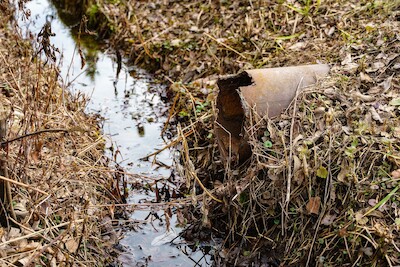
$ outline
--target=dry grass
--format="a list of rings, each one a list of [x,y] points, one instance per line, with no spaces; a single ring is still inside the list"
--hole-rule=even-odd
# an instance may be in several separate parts
[[[118,185],[120,174],[109,167],[109,160],[104,155],[104,140],[99,127],[99,119],[94,116],[85,114],[86,99],[81,95],[71,95],[67,89],[60,86],[58,70],[52,62],[53,48],[47,45],[43,35],[38,52],[33,50],[38,44],[35,39],[29,40],[22,40],[13,25],[13,7],[6,2],[0,4],[0,101],[2,119],[6,118],[7,132],[6,139],[2,144],[1,160],[7,165],[8,174],[3,174],[0,179],[10,183],[12,202],[1,204],[2,211],[8,208],[7,215],[2,217],[2,224],[0,228],[0,266],[103,266],[115,260],[116,252],[113,247],[118,241],[118,236],[113,227],[114,218],[118,215],[115,204],[121,202]]]
[[[217,254],[216,265],[276,264],[298,266],[394,266],[400,264],[399,207],[398,183],[399,177],[399,88],[400,50],[399,1],[160,1],[111,2],[97,1],[97,10],[107,16],[108,26],[113,30],[112,41],[136,64],[153,70],[171,81],[171,90],[177,96],[168,122],[176,127],[182,156],[176,167],[186,179],[186,188],[192,192],[194,202],[202,200],[197,212],[202,215],[201,223],[225,238],[225,244]],[[283,116],[271,119],[257,117],[256,113],[247,119],[247,129],[253,151],[252,160],[243,166],[223,166],[213,136],[214,105],[216,89],[212,82],[198,79],[252,68],[284,66],[318,62],[331,63],[332,69],[331,76],[301,94]]]

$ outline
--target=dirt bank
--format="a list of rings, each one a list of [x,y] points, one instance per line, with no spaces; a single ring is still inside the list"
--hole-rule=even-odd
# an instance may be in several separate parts
[[[1,149],[1,187],[6,189],[1,192],[0,266],[104,266],[115,261],[116,252],[113,247],[118,241],[118,237],[112,226],[118,210],[114,205],[121,202],[118,187],[119,174],[109,166],[109,160],[104,155],[104,142],[99,125],[100,119],[93,115],[85,114],[86,99],[81,95],[73,95],[60,84],[58,70],[54,61],[57,50],[48,45],[49,29],[44,29],[39,39],[23,40],[19,34],[14,17],[14,5],[1,1],[0,6],[0,100],[2,127],[6,125],[6,133],[2,140]]]
[[[177,127],[177,143],[181,143],[182,157],[179,168],[195,200],[204,201],[198,212],[202,217],[201,224],[226,239],[224,245],[216,255],[216,264],[240,265],[257,264],[304,266],[336,266],[340,265],[379,266],[392,266],[400,264],[399,205],[399,113],[400,28],[399,23],[399,1],[157,1],[99,1],[87,3],[87,15],[91,20],[101,13],[108,21],[102,25],[112,31],[110,42],[135,64],[151,70],[171,83],[171,89],[176,95],[169,122]],[[300,95],[285,114],[272,119],[253,116],[246,127],[253,153],[252,159],[244,165],[227,167],[221,163],[213,133],[213,119],[216,113],[214,106],[217,89],[213,82],[199,79],[238,71],[244,69],[305,64],[317,62],[329,63],[332,68],[331,75]],[[195,198],[198,192],[203,192],[201,199]]]

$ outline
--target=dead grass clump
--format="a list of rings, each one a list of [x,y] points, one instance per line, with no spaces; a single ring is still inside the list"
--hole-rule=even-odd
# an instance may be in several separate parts
[[[72,95],[64,88],[60,87],[58,71],[51,55],[46,64],[39,57],[49,55],[51,47],[40,47],[38,52],[33,51],[37,40],[22,40],[8,19],[2,15],[14,13],[11,7],[1,4],[0,40],[0,96],[1,118],[7,128],[6,135],[1,142],[1,184],[8,186],[11,194],[6,197],[1,191],[0,266],[54,266],[79,265],[86,266],[103,265],[113,260],[114,251],[113,246],[119,239],[111,224],[117,212],[114,205],[121,201],[118,189],[118,176],[110,169],[108,160],[104,155],[104,139],[100,131],[98,118],[83,113],[87,102],[82,95]]]
[[[336,30],[327,36],[323,33],[340,20],[334,13],[337,3],[329,10],[314,3],[305,8],[303,3],[287,4],[282,1],[160,1],[145,1],[110,3],[106,1],[98,1],[95,5],[97,10],[106,16],[113,31],[111,41],[118,49],[124,48],[126,56],[131,59],[133,63],[157,73],[186,83],[215,74],[234,73],[241,69],[258,68],[262,66],[277,66],[298,63],[298,58],[302,58],[302,62],[314,62],[321,58],[322,54],[332,56],[337,51],[338,47],[330,44],[337,41],[340,32]],[[327,13],[328,20],[320,21],[309,21],[314,13]],[[301,15],[296,7],[310,9],[306,15]],[[313,39],[313,42],[299,42],[299,40]],[[308,48],[308,54],[302,53],[304,47]],[[86,10],[91,11],[94,5],[89,5]],[[321,35],[329,40],[321,41]],[[285,50],[289,48],[290,54]]]
[[[217,255],[216,264],[232,264],[246,266],[252,262],[298,266],[303,265],[334,266],[338,265],[383,266],[394,266],[399,264],[400,247],[398,206],[399,152],[399,77],[399,22],[394,20],[398,15],[390,5],[347,5],[343,6],[331,5],[328,9],[346,18],[357,13],[358,22],[349,19],[344,39],[336,42],[328,38],[317,43],[318,47],[332,46],[325,56],[332,56],[331,51],[337,51],[336,58],[330,59],[333,67],[330,77],[302,93],[284,114],[274,119],[262,118],[252,112],[248,118],[246,127],[253,153],[251,161],[242,166],[232,166],[221,172],[224,167],[218,158],[213,139],[208,138],[213,130],[198,117],[216,113],[209,109],[205,115],[196,111],[195,87],[177,111],[186,111],[192,128],[191,138],[183,138],[182,176],[189,178],[190,188],[207,186],[206,197],[199,210],[202,215],[201,223],[225,238],[225,245]],[[291,46],[303,46],[302,54],[308,55],[309,51],[303,42],[310,43],[315,40],[304,37],[303,41]],[[277,62],[291,56],[291,50],[287,55],[271,60]],[[377,13],[372,21],[366,19],[373,10]],[[322,20],[315,13],[309,20]],[[198,84],[199,92],[207,87]],[[307,58],[299,55],[298,59],[303,60]],[[333,24],[336,30],[341,24]]]
[[[242,248],[233,252],[238,253],[234,258],[245,255],[251,258],[257,256],[268,255],[287,265],[316,265],[359,264],[363,266],[393,266],[398,264],[400,238],[398,230],[398,199],[399,139],[397,129],[400,125],[398,109],[393,99],[397,99],[399,94],[392,90],[377,95],[363,94],[364,98],[370,97],[369,101],[360,98],[360,93],[356,90],[347,91],[339,86],[343,83],[340,71],[335,70],[330,79],[302,93],[285,114],[276,119],[258,118],[254,113],[247,126],[253,153],[251,161],[244,169],[228,178],[227,184],[234,184],[234,189],[228,187],[222,195],[229,195],[230,203],[227,243]],[[217,213],[214,209],[210,214]]]
[[[225,245],[217,255],[216,264],[247,265],[250,261],[270,264],[324,266],[368,266],[399,265],[399,218],[398,209],[399,149],[398,122],[399,90],[399,1],[163,1],[110,2],[98,1],[98,10],[106,15],[114,30],[113,41],[119,48],[123,47],[134,63],[171,78],[172,87],[177,96],[168,122],[177,126],[178,136],[174,143],[181,143],[182,157],[177,168],[186,179],[186,188],[192,192],[193,200],[202,202],[197,211],[202,215],[201,223],[225,238]],[[219,159],[213,136],[214,101],[207,85],[200,83],[198,79],[214,74],[234,73],[241,69],[284,66],[318,62],[330,63],[333,67],[331,77],[301,94],[284,115],[272,119],[258,118],[255,113],[247,119],[247,129],[253,151],[252,160],[245,165],[226,168]]]
[[[243,69],[284,66],[302,63],[314,63],[319,60],[330,62],[340,61],[339,54],[343,47],[360,41],[367,42],[376,34],[380,34],[373,21],[385,22],[391,16],[395,16],[392,11],[399,5],[396,1],[389,2],[373,1],[339,1],[333,0],[321,2],[317,1],[176,1],[105,1],[101,0],[94,3],[87,2],[86,14],[89,18],[93,10],[107,17],[107,22],[103,26],[112,31],[110,42],[136,65],[143,67],[163,76],[186,83],[215,74],[231,74]],[[100,27],[99,32],[106,31]]]

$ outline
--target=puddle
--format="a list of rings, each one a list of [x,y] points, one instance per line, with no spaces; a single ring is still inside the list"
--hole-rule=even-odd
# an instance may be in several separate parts
[[[103,127],[104,134],[109,137],[108,144],[117,155],[117,162],[129,172],[142,175],[156,179],[167,179],[171,174],[172,156],[170,150],[165,150],[157,156],[157,160],[160,164],[155,165],[148,161],[140,161],[141,158],[165,146],[164,142],[160,137],[162,128],[166,118],[168,107],[161,99],[164,88],[154,83],[151,76],[144,71],[133,67],[117,64],[114,60],[117,56],[109,51],[100,51],[100,45],[90,38],[81,40],[81,47],[86,59],[86,66],[81,70],[81,60],[76,47],[75,36],[67,25],[77,25],[77,22],[65,21],[66,16],[60,13],[61,20],[56,8],[46,0],[32,0],[25,5],[31,12],[31,17],[29,21],[19,19],[19,23],[25,34],[27,29],[34,34],[38,34],[45,23],[51,20],[52,30],[56,35],[50,39],[52,44],[59,49],[62,55],[61,74],[64,84],[72,83],[68,89],[74,93],[81,92],[91,97],[86,110],[101,115],[105,120]],[[211,264],[209,255],[205,256],[198,243],[193,250],[182,240],[177,236],[181,229],[175,226],[177,222],[175,214],[171,218],[171,233],[166,234],[164,211],[152,211],[154,215],[149,215],[151,210],[140,210],[132,213],[132,220],[147,221],[136,230],[127,233],[121,244],[127,247],[127,252],[120,258],[125,266],[207,266]],[[154,195],[146,194],[141,191],[131,191],[128,202],[135,203],[146,201],[154,201]],[[117,75],[118,67],[122,67],[120,71]],[[159,240],[164,234],[165,240]],[[175,237],[172,243],[167,242]]]

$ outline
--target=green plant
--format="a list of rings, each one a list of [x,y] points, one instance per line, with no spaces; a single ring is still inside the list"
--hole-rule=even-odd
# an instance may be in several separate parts
[[[196,108],[195,112],[198,113],[200,113],[206,109],[207,106],[208,108],[209,102],[205,101],[207,102],[202,103],[197,101],[196,104]]]
[[[315,7],[315,12],[316,14],[318,10],[321,3],[321,1],[319,0],[317,0],[315,4],[314,5],[312,0],[303,0],[303,7],[299,8],[291,4],[286,4],[287,7],[304,16],[308,16],[309,15],[312,8]]]
[[[89,6],[86,12],[86,14],[90,22],[94,22],[97,21],[97,16],[99,12],[99,6],[96,4],[92,4],[94,5]]]
[[[350,158],[352,159],[356,156],[354,156],[357,151],[358,141],[358,140],[356,137],[352,142],[350,146],[345,149],[345,154]]]

